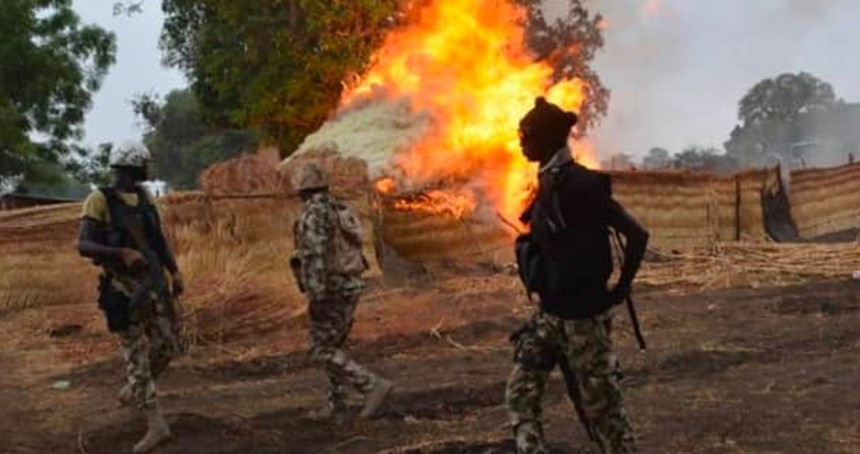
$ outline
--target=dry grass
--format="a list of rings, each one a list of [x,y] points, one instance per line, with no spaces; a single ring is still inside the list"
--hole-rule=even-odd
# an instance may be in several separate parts
[[[842,278],[850,278],[853,272],[860,269],[860,243],[824,244],[802,244],[742,243],[718,243],[708,248],[701,248],[688,253],[658,256],[658,260],[646,263],[637,278],[637,282],[648,285],[674,288],[679,291],[692,289],[699,290],[744,286],[786,285],[814,280]]]
[[[291,240],[292,224],[298,207],[294,201],[282,198],[243,200],[217,200],[205,198],[171,202],[165,214],[166,232],[177,253],[180,267],[188,285],[187,296],[182,300],[186,333],[190,341],[221,343],[246,336],[254,330],[274,329],[286,320],[304,304],[296,290],[287,265],[287,258],[292,249]]]
[[[293,198],[273,198],[242,200],[213,200],[197,192],[169,197],[163,200],[165,229],[174,247],[186,281],[186,295],[181,299],[187,336],[192,343],[224,342],[245,337],[257,330],[275,329],[304,306],[303,300],[296,290],[287,265],[287,257],[291,250],[292,223],[298,206]],[[90,305],[96,314],[96,277],[99,270],[77,254],[75,243],[80,205],[69,205],[4,213],[0,222],[0,314],[33,309],[37,311],[53,305]]]

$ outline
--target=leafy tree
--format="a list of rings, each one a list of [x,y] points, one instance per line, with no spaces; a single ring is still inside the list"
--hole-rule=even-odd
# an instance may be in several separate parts
[[[610,93],[596,72],[591,66],[593,59],[604,44],[601,26],[604,18],[599,14],[592,15],[585,7],[582,0],[567,0],[567,15],[553,20],[546,19],[542,0],[516,0],[529,9],[526,24],[528,44],[539,60],[548,61],[555,70],[555,80],[577,77],[586,82],[587,100],[580,112],[580,122],[576,132],[579,137],[598,124],[607,113]]]
[[[184,71],[208,121],[223,127],[253,128],[286,151],[293,150],[307,134],[317,129],[338,104],[344,80],[367,69],[372,54],[381,44],[387,31],[404,20],[409,7],[420,7],[422,3],[399,0],[357,0],[349,2],[322,2],[315,0],[274,0],[249,2],[238,0],[163,0],[162,6],[166,16],[161,42],[167,63]],[[599,15],[591,15],[582,5],[582,0],[571,0],[568,15],[555,21],[546,20],[539,0],[516,0],[528,8],[527,24],[529,44],[539,58],[553,64],[556,78],[576,76],[586,81],[589,99],[582,111],[579,133],[583,134],[606,114],[609,93],[590,66],[595,54],[603,45]]]
[[[65,166],[68,173],[78,181],[89,185],[102,186],[109,184],[112,178],[112,172],[109,163],[111,151],[113,147],[113,143],[103,143],[98,145],[95,149],[80,149],[75,159],[69,161]]]
[[[148,95],[139,96],[133,103],[135,111],[145,122],[147,130],[144,136],[144,141],[154,155],[153,169],[155,177],[162,179],[175,188],[188,189],[196,187],[199,174],[212,164],[231,158],[256,147],[257,139],[254,133],[246,130],[213,127],[205,122],[201,108],[194,95],[189,89],[171,91],[163,101]]]
[[[184,70],[207,118],[222,126],[252,127],[259,130],[285,150],[293,150],[303,137],[317,128],[337,104],[344,80],[352,73],[364,71],[372,53],[381,43],[399,4],[399,0],[366,0],[346,2],[323,2],[316,0],[259,1],[223,0],[164,0],[162,4],[166,19],[162,35],[162,46],[166,53],[166,63]]]
[[[4,0],[0,17],[0,122],[0,181],[16,177],[31,181],[59,178],[62,170],[59,164],[74,151],[71,143],[80,137],[85,112],[90,107],[92,94],[99,89],[102,79],[115,60],[116,47],[114,35],[96,26],[82,26],[78,16],[72,11],[71,0]]]
[[[739,103],[738,118],[747,126],[773,120],[782,121],[790,121],[794,119],[800,114],[823,109],[835,103],[836,99],[832,86],[810,74],[803,72],[797,74],[786,73],[770,79],[766,79],[758,83],[746,93]]]
[[[729,139],[724,145],[729,155],[745,166],[759,166],[778,161],[792,164],[801,160],[803,149],[797,146],[811,140],[815,129],[810,123],[810,119],[833,109],[841,104],[836,98],[831,85],[807,73],[783,74],[774,78],[761,81],[749,90],[739,103],[738,117],[742,123],[734,128]]]
[[[661,169],[669,167],[673,164],[669,151],[663,148],[655,147],[650,149],[647,155],[643,158],[642,165],[645,169]]]

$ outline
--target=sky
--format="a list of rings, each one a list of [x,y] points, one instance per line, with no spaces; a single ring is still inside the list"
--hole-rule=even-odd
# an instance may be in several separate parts
[[[92,108],[86,118],[84,143],[91,145],[107,142],[119,142],[139,139],[142,133],[141,125],[133,113],[130,102],[136,94],[143,93],[165,94],[173,89],[186,87],[187,82],[179,71],[161,66],[161,54],[158,44],[163,18],[160,8],[160,0],[145,0],[143,7],[143,12],[132,16],[113,16],[113,1],[95,0],[73,0],[73,6],[83,23],[96,24],[116,34],[117,44],[117,60],[105,78],[101,90],[94,96]]]
[[[612,94],[610,110],[594,137],[599,154],[604,157],[621,151],[640,157],[654,146],[663,147],[674,153],[690,145],[721,147],[737,121],[737,101],[759,80],[786,72],[807,71],[831,83],[840,98],[860,102],[860,59],[855,58],[860,40],[860,0],[585,0],[591,10],[601,12],[609,21],[604,48],[594,64]],[[90,144],[138,138],[142,131],[128,103],[137,92],[163,94],[187,84],[180,72],[162,66],[158,40],[163,18],[158,0],[145,0],[143,14],[113,17],[111,3],[98,0],[74,0],[74,5],[84,22],[95,23],[116,33],[118,44],[117,64],[112,68],[87,117],[85,142]],[[559,12],[567,0],[547,0],[549,9]]]

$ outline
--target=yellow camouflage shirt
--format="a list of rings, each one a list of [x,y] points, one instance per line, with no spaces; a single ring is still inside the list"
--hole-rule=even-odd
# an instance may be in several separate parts
[[[101,228],[106,229],[110,228],[111,222],[110,211],[108,207],[107,198],[101,190],[95,190],[86,198],[83,204],[82,217],[99,222]],[[112,277],[112,284],[115,289],[126,295],[131,296],[141,283],[141,278],[128,275],[123,273],[118,270],[108,268],[103,265],[104,272]],[[139,200],[137,193],[116,191],[116,194],[125,205],[133,208],[138,206]],[[170,275],[165,270],[166,276]],[[156,204],[156,209],[160,210]]]

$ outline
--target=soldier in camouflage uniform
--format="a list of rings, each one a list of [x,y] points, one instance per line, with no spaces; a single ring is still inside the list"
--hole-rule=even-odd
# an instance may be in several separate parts
[[[541,418],[541,402],[549,374],[557,364],[562,370],[569,394],[590,437],[605,454],[631,453],[636,451],[632,426],[624,406],[620,384],[620,367],[613,350],[610,333],[613,307],[626,298],[645,251],[648,234],[611,196],[608,179],[573,162],[571,150],[567,146],[568,137],[577,117],[538,97],[533,109],[521,120],[520,127],[521,146],[526,159],[540,163],[538,190],[534,201],[521,220],[532,228],[527,237],[535,246],[537,261],[523,261],[518,239],[518,261],[524,281],[530,290],[535,289],[540,298],[538,312],[511,338],[515,345],[515,365],[508,380],[506,398],[518,454],[546,453]],[[609,227],[626,237],[625,256],[619,281],[611,291],[606,288],[612,269]]]
[[[313,418],[341,418],[345,415],[347,387],[351,386],[365,395],[365,403],[360,416],[366,418],[372,416],[393,388],[391,383],[371,372],[348,357],[342,348],[352,327],[357,303],[365,284],[361,275],[368,267],[362,251],[360,223],[352,210],[334,198],[328,191],[327,178],[322,168],[315,163],[307,163],[295,171],[293,184],[305,203],[294,228],[295,250],[290,262],[301,290],[309,299],[310,333],[310,356],[315,363],[324,368],[329,380],[329,393],[325,407],[310,413]]]
[[[78,247],[80,254],[93,260],[101,267],[99,304],[106,317],[109,330],[119,336],[126,365],[127,382],[119,394],[120,403],[132,405],[147,416],[148,433],[133,447],[136,454],[148,452],[170,437],[170,430],[158,407],[155,380],[182,349],[172,299],[183,291],[183,282],[172,251],[164,239],[157,210],[140,184],[147,179],[147,163],[150,158],[149,152],[141,143],[125,143],[112,150],[109,162],[115,173],[115,184],[92,192],[84,202]],[[164,276],[165,271],[171,275],[170,289]],[[150,273],[152,265],[159,268]]]

